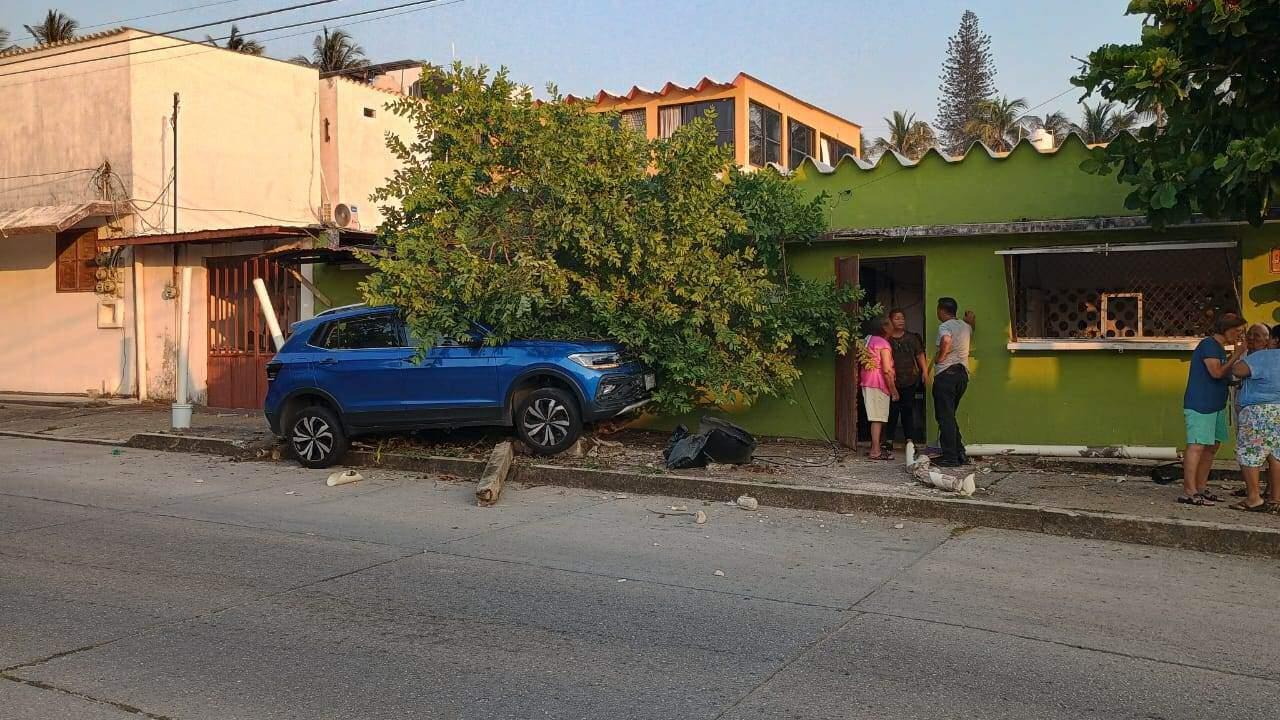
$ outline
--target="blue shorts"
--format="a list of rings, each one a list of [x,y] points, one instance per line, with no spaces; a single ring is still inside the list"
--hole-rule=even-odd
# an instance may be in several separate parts
[[[1227,442],[1230,438],[1227,412],[1225,408],[1214,413],[1201,413],[1188,409],[1184,409],[1184,418],[1188,445],[1199,445],[1210,446]]]

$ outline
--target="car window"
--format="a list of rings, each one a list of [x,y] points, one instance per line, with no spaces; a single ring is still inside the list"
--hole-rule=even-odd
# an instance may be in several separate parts
[[[349,349],[394,348],[403,346],[401,322],[392,315],[354,318],[334,323],[329,330],[321,346],[330,349]]]

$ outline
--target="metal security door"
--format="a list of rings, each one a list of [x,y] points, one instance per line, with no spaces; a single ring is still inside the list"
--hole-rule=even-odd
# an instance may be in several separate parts
[[[253,286],[254,278],[263,278],[283,332],[287,335],[290,325],[299,319],[298,311],[300,294],[298,281],[282,264],[266,256],[208,258],[208,406],[221,408],[262,409],[267,389],[266,364],[276,353]]]

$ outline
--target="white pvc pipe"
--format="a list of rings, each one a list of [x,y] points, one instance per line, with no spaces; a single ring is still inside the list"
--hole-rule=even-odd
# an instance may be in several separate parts
[[[271,300],[264,282],[261,278],[254,278],[253,284],[273,341],[276,351],[280,350],[284,343],[284,339]]]
[[[175,399],[171,414],[171,424],[174,429],[184,429],[190,427],[192,408],[188,401],[189,377],[188,365],[192,266],[183,266],[181,273],[178,354]]]
[[[137,397],[140,402],[148,400],[147,377],[147,358],[145,317],[144,268],[139,248],[135,247],[133,251],[134,306],[135,324],[134,332],[135,348],[135,364],[137,379]]]
[[[981,444],[966,446],[966,453],[973,456],[988,456],[1005,455],[1073,458],[1128,459],[1162,460],[1175,461],[1179,459],[1177,449],[1172,447],[1115,446],[1026,445],[1020,444]]]

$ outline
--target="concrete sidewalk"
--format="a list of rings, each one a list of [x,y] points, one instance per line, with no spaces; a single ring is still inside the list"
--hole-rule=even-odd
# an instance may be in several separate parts
[[[667,471],[660,462],[666,437],[654,433],[623,432],[584,457],[522,458],[516,475],[521,482],[585,487],[614,492],[655,493],[729,501],[738,492],[750,492],[767,505],[943,518],[969,524],[1220,551],[1280,555],[1280,515],[1232,510],[1229,502],[1202,508],[1176,504],[1179,484],[1159,485],[1150,481],[1149,464],[1107,461],[1036,462],[1001,458],[975,466],[979,491],[967,501],[912,483],[900,461],[873,461],[821,444],[775,440],[761,441],[755,465]],[[227,455],[239,458],[268,456],[275,442],[260,412],[197,409],[189,432],[170,434],[168,405],[136,404],[104,407],[16,405],[0,402],[0,434]],[[351,465],[372,465],[477,478],[498,432],[463,431],[406,438],[373,439],[357,443],[347,461]],[[1227,501],[1238,481],[1218,479],[1210,486]]]

